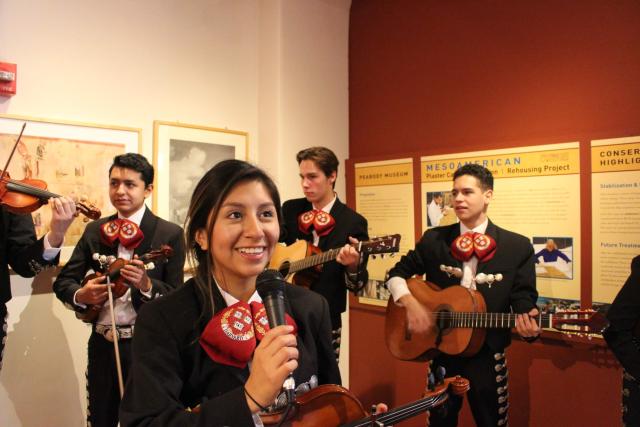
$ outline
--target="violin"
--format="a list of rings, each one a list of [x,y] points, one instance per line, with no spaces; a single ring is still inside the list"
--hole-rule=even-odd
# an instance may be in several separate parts
[[[105,272],[98,272],[86,276],[82,282],[82,286],[86,285],[89,280],[106,275],[108,275],[109,281],[113,286],[112,291],[114,298],[118,298],[125,294],[130,286],[120,274],[121,269],[132,262],[126,259],[118,258],[110,262]],[[145,270],[151,270],[155,268],[155,263],[161,262],[165,262],[175,253],[170,245],[161,245],[160,249],[153,250],[137,258],[143,261]],[[93,323],[97,318],[102,308],[102,304],[90,305],[84,312],[76,312],[76,317],[81,320],[87,323]],[[102,256],[98,254],[94,254],[94,259],[99,261]]]
[[[57,198],[62,196],[47,191],[47,184],[44,180],[32,179],[15,180],[11,179],[7,169],[23,134],[26,124],[24,123],[3,170],[0,170],[0,204],[4,206],[10,212],[18,214],[27,214],[33,212],[48,202],[49,198]],[[76,203],[77,213],[83,213],[88,219],[96,220],[101,217],[101,213],[98,208],[90,204],[81,201]]]
[[[469,381],[459,376],[444,379],[441,383],[426,391],[421,399],[399,407],[384,413],[370,415],[364,408],[361,402],[349,390],[337,385],[321,385],[296,398],[291,409],[287,414],[285,409],[274,413],[260,414],[261,420],[265,426],[278,425],[283,417],[287,417],[282,425],[293,427],[349,427],[385,425],[391,425],[439,406],[448,400],[450,393],[461,396],[469,390]]]
[[[10,212],[18,214],[28,214],[47,204],[49,199],[61,197],[60,195],[47,191],[47,183],[42,180],[34,179],[12,180],[8,173],[0,170],[1,177],[0,184],[0,203]],[[91,220],[98,220],[101,216],[101,211],[92,204],[81,201],[75,203],[76,207],[77,213],[81,213]]]

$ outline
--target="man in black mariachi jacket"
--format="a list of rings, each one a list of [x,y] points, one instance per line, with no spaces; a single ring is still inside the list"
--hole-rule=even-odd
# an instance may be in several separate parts
[[[533,247],[527,238],[496,226],[488,219],[487,210],[493,194],[493,177],[490,171],[480,165],[468,164],[455,171],[453,179],[454,210],[461,223],[431,229],[426,232],[413,250],[403,257],[389,273],[388,285],[395,302],[406,308],[408,327],[414,332],[428,331],[432,326],[433,318],[408,290],[406,280],[414,275],[426,274],[427,280],[443,288],[459,285],[478,290],[485,299],[487,312],[519,312],[515,328],[526,341],[533,341],[539,334],[539,328],[533,317],[539,314],[535,305],[537,297]],[[444,366],[448,376],[459,374],[470,380],[469,401],[477,426],[507,425],[508,391],[507,383],[508,375],[504,350],[510,343],[510,329],[488,329],[484,344],[478,353],[472,357],[451,356],[442,354],[433,360],[431,367]],[[455,426],[462,403],[462,397],[452,396],[452,407],[445,413],[433,412],[430,418],[431,426]],[[482,244],[477,246],[472,243],[477,237]]]
[[[11,292],[9,266],[18,274],[23,277],[33,277],[45,268],[57,265],[65,233],[75,217],[76,211],[75,204],[72,199],[66,197],[54,198],[49,202],[52,212],[50,231],[40,239],[37,239],[31,214],[17,214],[9,212],[4,206],[0,206],[0,320],[0,370],[2,366],[2,361],[6,339],[8,313],[6,304],[11,298]]]
[[[145,207],[145,199],[152,194],[154,169],[145,158],[138,154],[129,153],[115,157],[109,172],[109,193],[111,202],[118,214],[95,221],[87,226],[70,259],[54,282],[54,290],[58,298],[69,308],[83,315],[94,306],[101,307],[93,323],[88,345],[87,389],[88,397],[88,424],[94,427],[102,426],[115,427],[118,423],[119,389],[113,341],[118,340],[123,379],[126,380],[131,358],[131,341],[138,309],[146,302],[171,291],[183,283],[183,272],[185,256],[182,228],[158,217]],[[120,270],[120,276],[125,279],[129,289],[121,296],[114,298],[114,311],[116,331],[112,331],[111,314],[105,282],[106,276],[89,279],[83,286],[82,281],[89,270],[101,272],[105,257],[120,258],[130,262]],[[155,262],[153,269],[147,270],[142,260],[136,258],[152,250],[159,250],[162,245],[169,245],[174,251],[166,262]],[[96,258],[95,254],[102,255],[102,260]]]
[[[311,285],[310,289],[324,296],[329,304],[332,326],[332,339],[337,359],[339,355],[341,330],[341,315],[346,309],[346,295],[348,289],[357,291],[367,282],[366,257],[362,256],[348,244],[368,239],[367,220],[362,216],[341,202],[334,191],[339,162],[334,153],[326,147],[313,147],[300,151],[297,155],[302,189],[306,197],[287,201],[282,206],[284,225],[281,240],[289,245],[298,240],[306,240],[325,251],[343,246],[335,261],[325,263],[319,276]]]

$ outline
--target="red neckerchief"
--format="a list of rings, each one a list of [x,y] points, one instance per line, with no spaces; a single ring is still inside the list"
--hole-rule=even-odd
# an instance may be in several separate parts
[[[335,226],[336,222],[334,218],[328,213],[321,210],[313,209],[299,215],[298,220],[298,226],[300,231],[306,234],[311,234],[311,229],[313,228],[319,236],[324,236],[330,233]]]
[[[239,301],[238,302],[218,312],[208,323],[199,339],[200,344],[211,359],[215,362],[243,369],[251,359],[257,344],[270,329],[263,304],[255,301],[250,303]],[[297,326],[294,319],[285,313],[286,323],[294,327],[293,333],[297,333]]]
[[[143,233],[137,224],[127,219],[116,218],[103,224],[100,228],[100,232],[103,243],[111,247],[115,246],[116,242],[118,242],[128,250],[132,250],[139,246],[144,238]]]
[[[454,258],[463,262],[468,261],[474,254],[480,262],[486,262],[493,258],[497,247],[495,240],[491,236],[484,234],[470,231],[459,236],[451,243],[451,252]]]

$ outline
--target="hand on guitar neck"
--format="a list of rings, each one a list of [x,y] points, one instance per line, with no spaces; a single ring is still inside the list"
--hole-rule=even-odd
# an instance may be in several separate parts
[[[515,321],[516,329],[519,335],[524,338],[533,338],[537,337],[540,333],[540,328],[535,319],[540,314],[537,308],[533,308],[527,313],[517,314]]]
[[[336,258],[336,261],[346,267],[347,271],[352,274],[357,273],[360,260],[360,253],[355,249],[359,242],[356,238],[349,237],[350,244],[345,244],[340,250]]]

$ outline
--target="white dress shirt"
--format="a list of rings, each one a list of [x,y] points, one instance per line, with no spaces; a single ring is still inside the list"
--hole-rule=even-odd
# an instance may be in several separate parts
[[[474,280],[478,262],[477,256],[473,255],[468,261],[462,263],[463,276],[460,284],[468,288],[476,289],[475,280]],[[405,279],[401,277],[395,276],[388,280],[387,285],[393,297],[395,303],[397,303],[400,298],[410,293]],[[488,225],[488,217],[483,223],[472,229],[470,229],[460,222],[460,235],[470,231],[484,234]]]

